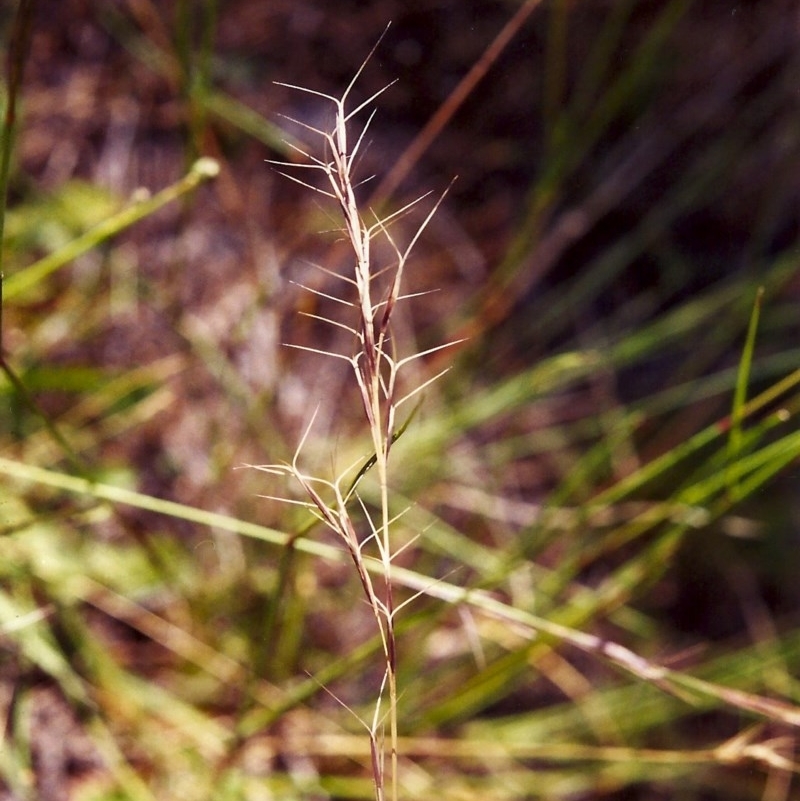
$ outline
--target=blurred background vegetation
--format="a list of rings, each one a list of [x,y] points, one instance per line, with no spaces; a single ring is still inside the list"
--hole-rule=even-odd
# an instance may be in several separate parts
[[[470,605],[419,597],[401,622],[401,782],[406,799],[800,799],[795,746],[800,656],[799,346],[800,14],[791,0],[415,0],[273,0],[19,0],[3,5],[4,290],[0,392],[0,799],[330,799],[371,797],[367,744],[360,725],[331,695],[357,710],[368,709],[380,679],[380,656],[356,580],[327,536],[293,508],[262,497],[287,491],[241,465],[290,459],[309,418],[319,410],[305,457],[322,474],[370,453],[354,394],[338,361],[284,348],[286,342],[347,352],[349,345],[298,312],[328,315],[325,300],[297,286],[332,291],[323,271],[349,268],[335,232],[335,209],[275,173],[263,160],[293,158],[285,143],[303,132],[283,115],[317,127],[329,124],[325,104],[272,83],[278,81],[340,94],[390,20],[392,24],[354,91],[363,100],[389,82],[362,158],[364,203],[391,208],[458,179],[417,250],[408,289],[428,293],[405,307],[396,338],[411,350],[466,339],[419,367],[419,380],[452,363],[396,445],[393,481],[402,537],[421,536],[402,556],[409,575],[487,591],[507,608],[595,634],[688,676],[782,703],[754,711],[730,695],[687,691],[680,699],[552,637],[537,638]],[[396,230],[409,238],[417,221],[409,218]]]

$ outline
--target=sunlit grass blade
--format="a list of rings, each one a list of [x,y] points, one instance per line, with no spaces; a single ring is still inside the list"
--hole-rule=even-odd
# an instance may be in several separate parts
[[[161,208],[195,189],[204,182],[218,175],[219,165],[212,159],[204,158],[197,161],[186,175],[180,180],[151,197],[137,201],[80,236],[57,251],[7,277],[5,284],[5,296],[7,301],[28,291],[56,271],[67,265],[79,256],[101,245],[121,232],[153,214]]]
[[[742,448],[742,419],[744,406],[746,401],[754,353],[762,300],[764,292],[763,288],[759,288],[757,293],[749,323],[746,337],[739,364],[730,420],[730,429],[728,447],[729,492],[735,495],[735,480],[732,474],[733,469],[732,465],[739,456]]]

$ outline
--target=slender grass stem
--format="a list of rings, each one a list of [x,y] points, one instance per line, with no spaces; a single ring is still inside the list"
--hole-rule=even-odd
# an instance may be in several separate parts
[[[296,479],[301,485],[315,514],[342,539],[353,563],[367,601],[372,610],[380,636],[385,663],[384,677],[376,702],[369,732],[372,769],[376,800],[399,799],[397,644],[395,629],[394,571],[393,561],[398,552],[393,543],[390,498],[389,460],[391,447],[407,423],[398,432],[395,427],[397,406],[428,385],[428,381],[398,398],[398,380],[401,367],[424,354],[398,357],[391,331],[392,316],[399,302],[414,296],[401,294],[402,281],[410,253],[442,200],[435,203],[404,248],[397,246],[388,227],[418,204],[422,197],[368,225],[361,212],[354,188],[360,184],[353,173],[354,160],[374,115],[373,109],[351,145],[349,128],[358,113],[367,108],[388,86],[349,111],[348,102],[352,88],[370,57],[366,59],[340,98],[298,86],[282,85],[328,100],[335,108],[335,121],[328,132],[300,122],[300,126],[321,139],[329,161],[314,156],[310,147],[288,144],[308,162],[297,166],[320,171],[325,179],[323,189],[287,173],[282,174],[316,192],[335,200],[340,210],[343,230],[353,254],[352,275],[338,277],[355,290],[355,299],[330,298],[354,310],[358,320],[346,323],[319,315],[314,318],[353,333],[356,348],[352,356],[311,349],[349,362],[359,395],[374,452],[353,480],[348,469],[332,482],[303,475],[296,457],[292,465],[274,465],[261,468]],[[370,466],[376,468],[379,510],[372,514],[363,502],[358,501],[371,532],[365,540],[361,540],[347,503],[357,492],[357,484]],[[378,237],[396,254],[396,263],[389,268],[376,264],[371,246]],[[380,564],[382,576],[380,592],[373,583],[368,559]],[[382,296],[378,300],[378,279],[390,269],[394,271]],[[336,500],[329,504],[315,487],[320,484],[332,489]],[[384,736],[388,729],[388,772]],[[271,162],[283,168],[296,166],[285,162]]]

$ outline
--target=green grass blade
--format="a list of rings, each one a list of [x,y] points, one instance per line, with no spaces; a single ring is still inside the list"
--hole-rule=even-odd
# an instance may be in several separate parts
[[[79,256],[101,245],[124,230],[151,215],[167,204],[194,190],[201,184],[217,175],[219,168],[217,163],[212,159],[204,158],[197,161],[184,177],[172,185],[162,190],[152,197],[138,201],[88,231],[57,251],[8,277],[5,283],[5,299],[11,299],[29,290],[54,272],[68,264]]]
[[[745,342],[739,363],[730,421],[730,430],[728,442],[728,479],[729,491],[732,495],[736,493],[735,481],[732,474],[733,470],[732,465],[739,456],[742,448],[742,430],[743,414],[753,361],[756,337],[764,291],[763,287],[758,290],[749,323]]]

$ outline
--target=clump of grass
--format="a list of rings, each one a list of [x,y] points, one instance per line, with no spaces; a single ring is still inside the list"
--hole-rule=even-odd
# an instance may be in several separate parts
[[[240,414],[245,396],[222,347],[196,336],[187,352],[165,338],[166,359],[123,372],[81,362],[91,354],[92,330],[111,313],[105,286],[68,285],[70,263],[78,253],[123,255],[113,237],[156,209],[147,202],[84,235],[111,211],[80,225],[76,242],[44,256],[12,246],[7,253],[4,397],[0,500],[0,607],[5,735],[0,752],[0,792],[22,798],[45,797],[43,770],[73,784],[75,766],[47,752],[53,738],[36,725],[42,684],[52,685],[102,756],[100,786],[69,790],[75,801],[101,798],[373,798],[370,771],[343,774],[343,760],[373,761],[380,793],[390,795],[394,783],[405,798],[489,799],[679,796],[789,798],[796,775],[797,688],[790,672],[800,653],[798,627],[758,605],[754,548],[770,549],[793,587],[791,538],[775,539],[748,497],[779,512],[769,486],[800,459],[800,384],[790,283],[798,270],[794,243],[778,258],[766,253],[756,280],[765,287],[762,315],[753,314],[739,371],[728,358],[743,334],[756,283],[743,275],[698,294],[680,291],[687,270],[702,274],[708,264],[668,247],[656,254],[657,273],[670,281],[658,291],[660,313],[648,302],[594,317],[593,299],[608,298],[627,263],[698,202],[729,191],[731,165],[763,158],[763,140],[775,136],[767,94],[789,74],[782,69],[724,137],[704,136],[696,168],[682,160],[656,209],[594,254],[576,280],[526,294],[575,234],[574,220],[598,219],[626,193],[624,178],[660,186],[655,166],[670,150],[655,128],[665,116],[636,111],[670,27],[658,22],[639,50],[616,47],[636,3],[617,4],[603,26],[592,25],[589,59],[570,59],[562,36],[569,4],[554,3],[544,116],[548,121],[542,168],[506,256],[469,303],[460,284],[462,321],[437,314],[444,330],[470,332],[468,358],[447,378],[449,402],[429,408],[395,447],[420,399],[400,320],[385,323],[402,306],[406,259],[389,256],[400,213],[378,220],[362,203],[356,226],[367,249],[370,326],[364,331],[357,272],[333,275],[339,315],[321,312],[355,346],[331,355],[352,373],[354,395],[378,383],[380,446],[359,444],[359,452],[375,454],[330,477],[311,469],[311,424],[293,461],[282,445],[279,410],[249,401],[248,432],[287,478],[299,473],[324,502],[322,510],[307,491],[301,502],[325,522],[330,512],[343,548],[303,535],[290,514],[262,527],[229,501],[251,498],[250,486],[231,486],[224,454],[199,506],[182,504],[176,483],[145,494],[158,470],[137,456],[145,422],[167,406],[185,405],[205,418],[215,414],[173,377],[204,364],[220,377],[226,424]],[[734,583],[751,612],[751,640],[693,643],[660,606],[681,547],[700,545],[704,560],[726,567],[711,584]],[[216,116],[275,148],[271,126],[210,83],[208,57],[194,58],[189,32],[178,32],[178,56],[149,63],[184,66],[170,83],[191,106],[181,138],[193,159]],[[309,625],[318,614],[333,628],[358,620],[345,592],[328,601],[307,587],[342,557],[354,562],[378,627],[362,646],[333,657]],[[340,205],[338,119],[329,132],[306,127],[322,146],[294,152],[317,195]],[[386,660],[387,641],[392,643],[397,743],[390,745],[392,692],[388,673],[373,712],[352,701],[366,666]],[[369,134],[348,130],[371,105],[354,102],[352,85],[342,97],[315,96],[342,106],[352,198],[361,195],[353,170]],[[339,734],[326,719],[323,686],[355,707],[371,736]],[[609,142],[634,119],[636,135],[624,143],[640,168],[594,173],[598,152],[608,167]],[[715,94],[745,80],[733,62],[691,107],[713,108]],[[38,328],[66,330],[80,361],[69,365]],[[522,365],[505,355],[498,318],[524,301],[524,313],[507,328]],[[615,385],[661,364],[656,385],[617,397]],[[182,196],[208,175],[204,161],[154,202]],[[128,21],[120,48],[161,55]],[[53,214],[33,205],[12,210],[40,230],[54,223]],[[577,91],[562,98],[561,62],[574,61]],[[177,304],[174,285],[143,280],[161,303]],[[760,204],[756,230],[769,231],[778,203]],[[426,533],[398,561],[406,531]],[[239,558],[239,538],[248,538],[259,557]],[[364,340],[370,333],[379,354],[368,363]],[[56,384],[66,396],[55,406],[45,392]],[[392,512],[381,509],[382,487],[391,488]],[[477,154],[460,171],[492,165]],[[685,5],[664,3],[666,24]],[[90,468],[63,461],[71,448]],[[213,3],[207,3],[204,30],[211,32]],[[180,25],[189,24],[188,3],[181,1]],[[263,296],[253,292],[247,302],[261,311]],[[349,428],[336,448],[350,453]],[[737,612],[715,600],[714,615]],[[370,404],[343,409],[348,420]],[[543,470],[555,486],[538,489]]]
[[[348,321],[307,314],[326,324],[352,333],[354,348],[351,354],[302,347],[347,362],[356,382],[373,450],[372,457],[349,466],[331,479],[307,474],[301,464],[300,455],[313,424],[312,418],[290,464],[260,465],[259,469],[296,480],[305,492],[304,500],[294,501],[308,509],[341,539],[352,561],[381,638],[385,671],[371,721],[362,721],[369,734],[372,767],[376,799],[398,798],[397,774],[398,744],[397,709],[398,699],[395,626],[398,613],[413,597],[397,605],[393,590],[393,562],[402,548],[393,543],[389,491],[389,458],[393,443],[402,430],[397,416],[406,404],[445,371],[405,391],[400,388],[400,372],[411,362],[454,343],[448,343],[420,352],[400,355],[401,346],[392,335],[392,318],[399,302],[414,296],[402,294],[403,279],[413,247],[442,201],[444,194],[433,204],[407,245],[398,244],[389,226],[428,196],[423,195],[400,209],[367,221],[356,196],[355,163],[375,112],[374,107],[352,143],[350,127],[358,114],[368,109],[387,86],[351,110],[348,106],[354,85],[369,59],[369,55],[339,98],[299,86],[280,84],[328,100],[336,110],[332,128],[326,131],[296,120],[291,120],[323,141],[325,158],[321,158],[297,145],[289,145],[307,161],[300,165],[272,162],[283,167],[303,167],[324,174],[324,189],[289,174],[282,174],[337,202],[343,222],[343,232],[353,253],[352,275],[331,274],[346,290],[338,300],[353,312]],[[376,471],[379,490],[378,510],[371,510],[358,496],[358,485],[369,469]],[[374,243],[379,238],[388,244],[395,257],[393,265],[376,264]],[[374,559],[382,566],[380,586],[376,586],[367,564]],[[384,728],[388,729],[390,762],[388,776],[383,736]],[[368,530],[362,531],[351,510],[359,507]],[[317,290],[305,286],[308,291],[327,297]]]

